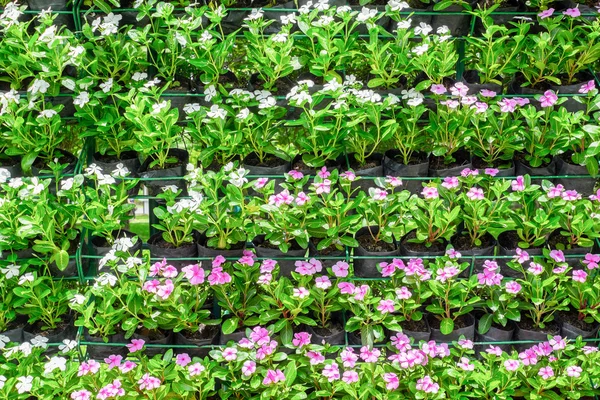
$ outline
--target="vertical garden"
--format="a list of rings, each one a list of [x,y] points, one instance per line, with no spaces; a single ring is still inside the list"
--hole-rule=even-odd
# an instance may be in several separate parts
[[[191,4],[186,0],[85,0],[17,3],[0,0],[0,399],[96,399],[596,399],[600,392],[600,191],[597,186],[600,154],[600,6],[593,1],[505,0],[381,1],[357,0],[279,1],[217,0]]]

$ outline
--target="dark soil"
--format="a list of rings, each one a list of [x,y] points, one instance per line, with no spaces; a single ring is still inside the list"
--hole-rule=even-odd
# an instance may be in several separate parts
[[[416,239],[416,235],[415,231],[411,231],[402,239],[401,243],[408,249],[414,252],[424,252],[422,253],[444,251],[446,247],[445,243],[438,242],[434,242],[429,248],[423,243],[417,243],[409,242],[409,240]]]
[[[511,250],[517,249],[520,239],[516,231],[505,231],[498,236],[498,241],[500,245],[506,249]]]
[[[286,4],[287,0],[239,0],[231,7],[238,8],[256,8],[271,7]]]
[[[368,7],[377,6],[385,6],[387,3],[387,1],[383,0],[376,0],[369,2]],[[348,3],[351,6],[359,6],[361,5],[359,1],[357,0],[349,0]]]
[[[471,325],[469,323],[469,318],[465,315],[461,315],[461,316],[455,319],[454,322],[454,330],[460,329]],[[440,329],[440,325],[441,321],[435,316],[431,315],[429,319],[429,324],[431,328],[436,329]]]
[[[408,164],[405,165],[417,165],[422,164],[426,162],[428,157],[426,153],[423,153],[415,152],[409,160]],[[389,154],[393,160],[402,165],[404,161],[402,156],[399,152],[395,151],[393,152],[395,153]]]
[[[570,243],[569,238],[569,237],[561,235],[559,230],[555,230],[549,237],[548,240],[549,247],[553,249],[558,248],[557,245],[559,244],[563,245],[560,248],[564,249],[568,249],[580,247],[575,244],[574,245]]]
[[[545,328],[541,329],[541,328],[535,326],[533,321],[529,318],[525,317],[518,323],[520,330],[526,330],[546,333],[551,334],[556,333],[559,329],[558,325],[555,321],[549,322],[551,323],[546,324]]]
[[[75,239],[71,240],[69,244],[70,244],[69,248],[67,252],[71,255],[74,255],[76,252],[80,244],[80,235],[77,235],[77,237]]]
[[[106,238],[97,236],[96,236],[92,238],[92,242],[94,246],[99,247],[111,247],[111,245]],[[119,231],[113,231],[112,233],[113,237],[117,238],[121,238],[125,236],[126,232],[125,230],[121,230]]]
[[[512,165],[512,161],[508,160],[495,160],[491,165],[487,163],[483,162],[485,161],[479,157],[475,156],[473,156],[472,161],[473,168],[479,169],[492,168],[503,169],[507,169],[511,167]]]
[[[430,159],[430,169],[437,170],[449,169],[452,168],[459,167],[468,163],[470,158],[468,153],[464,151],[460,150],[454,153],[455,161],[449,164],[445,163],[444,157],[440,156],[432,156]]]
[[[356,238],[359,243],[361,247],[370,252],[387,252],[393,251],[397,248],[393,243],[389,243],[381,240],[376,242],[370,234],[366,234]]]
[[[422,319],[418,321],[409,320],[411,321],[402,321],[400,324],[403,330],[414,332],[426,332],[428,331],[428,327],[426,322],[425,319]]]
[[[162,237],[163,236],[158,236],[157,239],[153,240],[150,244],[151,244],[160,248],[169,249],[183,248],[188,247],[194,245],[191,243],[187,243],[182,246],[178,247],[176,247],[171,243],[166,242]]]
[[[274,84],[269,90],[270,92],[280,94],[285,94],[289,93],[291,89],[296,85],[296,81],[293,81],[286,76],[281,78],[277,79]],[[262,80],[257,78],[253,82],[251,78],[252,89],[257,90],[261,90],[265,89],[265,82]]]
[[[167,337],[168,335],[166,332],[159,329],[155,329],[151,330],[145,328],[141,328],[137,333],[139,335],[147,337],[148,339],[152,341],[156,341],[161,340]]]
[[[584,321],[579,319],[579,314],[576,310],[572,310],[567,312],[561,311],[557,313],[557,319],[562,321],[563,323],[567,323],[583,331],[592,331],[595,325],[587,323]]]
[[[501,326],[503,325],[493,322],[492,323],[491,327],[495,328],[496,329],[508,332],[514,329],[514,325],[510,324],[512,323],[507,323],[507,325],[505,326]]]
[[[341,332],[343,330],[343,326],[338,322],[332,322],[329,327],[313,327],[313,331],[317,334],[321,336],[326,337],[334,335],[337,333]]]
[[[366,161],[364,165],[361,165],[358,161],[355,156],[351,156],[353,157],[349,157],[349,167],[355,171],[365,170],[377,167],[382,164],[382,158],[373,156],[370,157],[365,160]]]
[[[216,172],[219,172],[222,168],[223,166],[215,160],[213,158],[210,165],[204,167],[204,170]]]
[[[41,329],[43,325],[41,321],[39,321],[31,325],[30,332],[35,335],[39,335],[45,337],[53,336],[63,331],[67,330],[70,324],[70,317],[65,319],[56,325],[58,326],[54,329],[44,330]]]
[[[490,247],[494,245],[494,238],[487,232],[481,239],[481,246],[473,246],[470,238],[467,234],[459,235],[454,237],[451,242],[453,246],[456,250],[466,250],[481,249]]]
[[[213,338],[217,335],[220,330],[219,326],[215,325],[201,325],[199,330],[191,331],[182,331],[181,334],[186,338],[190,340],[205,340]]]
[[[250,166],[261,167],[267,167],[269,168],[278,167],[285,164],[287,162],[274,155],[268,154],[266,156],[261,163],[256,153],[251,153],[244,159],[243,164]]]
[[[135,159],[138,157],[136,151],[126,151],[121,153],[120,159],[116,154],[106,154],[94,153],[94,159],[100,162],[105,163],[117,163],[121,161]]]
[[[37,157],[33,164],[33,166],[41,170],[43,170],[47,168],[47,161],[46,157],[38,156],[40,157]],[[70,164],[76,161],[76,158],[70,155],[66,155],[61,152],[61,156],[59,157],[58,158],[58,163],[61,164]],[[51,161],[55,158],[53,157],[52,157]]]
[[[244,241],[233,244],[232,243],[228,249],[219,249],[215,247],[207,246],[205,240],[203,245],[202,243],[203,246],[216,250],[235,250],[244,249],[246,244]]]
[[[19,160],[15,158],[6,156],[0,154],[0,167],[11,167],[16,165],[19,164]]]
[[[5,331],[9,331],[15,329],[23,328],[28,325],[27,324],[27,318],[23,316],[17,316],[16,320],[11,321],[8,323]]]

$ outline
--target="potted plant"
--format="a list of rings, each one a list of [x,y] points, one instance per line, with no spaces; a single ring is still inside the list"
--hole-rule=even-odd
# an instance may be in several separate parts
[[[0,272],[2,272],[0,279],[2,283],[0,286],[0,297],[1,301],[0,310],[0,334],[6,336],[10,342],[22,343],[23,339],[23,333],[24,321],[19,320],[17,311],[14,304],[18,298],[13,290],[17,285],[22,270],[27,269],[9,261],[9,264],[4,263],[0,267]]]
[[[556,318],[561,325],[561,336],[571,339],[575,339],[578,337],[587,338],[595,336],[598,328],[598,309],[600,306],[600,299],[598,296],[598,282],[590,277],[588,278],[588,273],[584,270],[572,270],[571,279],[566,285],[570,302],[570,306],[567,310],[558,312]]]

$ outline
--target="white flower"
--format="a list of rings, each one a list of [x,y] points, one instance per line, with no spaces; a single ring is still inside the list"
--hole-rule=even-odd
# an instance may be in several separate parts
[[[154,78],[154,79],[147,82],[144,85],[145,88],[149,88],[157,85],[161,82],[160,79],[156,78]]]
[[[319,20],[313,21],[312,25],[316,27],[323,27],[330,26],[334,21],[333,16],[323,15],[318,19]]]
[[[110,77],[107,81],[101,84],[100,83],[100,87],[104,93],[108,93],[112,89],[113,83],[113,79],[111,78]]]
[[[246,183],[249,181],[245,178],[245,175],[247,175],[249,171],[242,168],[241,168],[236,171],[231,172],[229,176],[229,179],[232,184],[237,187],[241,187]]]
[[[128,237],[123,237],[115,240],[112,247],[114,249],[117,251],[122,251],[124,252],[128,250],[134,246],[132,239]]]
[[[125,167],[123,163],[119,163],[115,166],[117,167],[112,171],[111,175],[113,176],[123,178],[121,177],[126,177],[130,172],[127,167]]]
[[[280,16],[280,20],[282,25],[293,24],[297,23],[296,15],[293,13],[289,14],[283,15]]]
[[[108,175],[101,175],[99,176],[98,177],[98,184],[101,185],[112,185],[116,183],[116,181],[112,176]]]
[[[437,31],[435,32],[439,35],[446,35],[450,33],[450,29],[445,25],[441,25],[443,26],[438,27]]]
[[[422,22],[418,25],[420,26],[415,27],[414,31],[416,35],[418,35],[427,36],[433,29],[429,24]]]
[[[17,388],[18,394],[29,393],[32,388],[33,376],[28,375],[30,376],[22,376],[17,378],[17,382],[15,387]]]
[[[101,33],[104,36],[116,34],[118,30],[119,23],[123,16],[119,14],[117,15],[111,12],[104,18],[103,23],[98,26]]]
[[[31,339],[31,345],[34,347],[46,348],[48,345],[47,346],[48,340],[49,339],[45,337],[40,335],[37,335]]]
[[[112,287],[116,285],[117,280],[116,276],[113,275],[108,273],[104,273],[97,278],[97,282],[100,286],[104,286],[108,285]]]
[[[266,90],[255,90],[254,93],[256,100],[260,101],[272,96],[271,92],[270,92]]]
[[[236,116],[237,119],[241,119],[242,120],[247,118],[250,114],[250,112],[248,108],[245,108],[241,110],[240,111]]]
[[[204,43],[212,39],[212,34],[207,30],[205,30],[200,37],[199,41],[203,43]]]
[[[76,84],[74,80],[72,79],[66,78],[62,80],[62,85],[66,88],[72,91],[75,90],[76,86]]]
[[[389,6],[391,11],[401,11],[406,8],[409,8],[409,4],[407,2],[395,0],[390,0],[388,3]]]
[[[4,335],[0,335],[0,349],[4,349],[7,343],[8,344],[10,342],[10,338],[8,336]],[[1,390],[1,385],[0,388]]]
[[[259,107],[259,109],[263,109],[272,107],[276,106],[276,99],[273,97],[270,97],[260,100]]]
[[[65,339],[61,342],[64,344],[59,345],[59,350],[63,353],[67,353],[77,347],[77,341],[68,339]]]
[[[272,41],[278,43],[284,43],[287,41],[288,37],[287,33],[279,33],[277,34],[272,36]]]
[[[116,255],[115,257],[115,252],[114,250],[110,250],[107,254],[105,254],[103,258],[99,261],[99,269],[101,269],[109,262],[116,261],[117,259]]]
[[[54,356],[45,364],[44,369],[44,374],[48,374],[52,372],[57,369],[61,371],[65,371],[66,367],[67,359],[63,357],[55,356]]]
[[[187,44],[187,40],[186,39],[181,33],[177,32],[175,34],[175,38],[182,47],[185,48]]]
[[[318,1],[315,5],[315,9],[322,11],[326,10],[330,8],[330,5],[328,4],[328,0],[318,0]]]
[[[312,103],[313,99],[311,95],[308,92],[304,91],[300,91],[300,92],[290,97],[290,100],[294,102],[297,106],[302,106],[305,102]]]
[[[263,17],[263,11],[260,9],[253,9],[250,15],[249,15],[243,20],[247,21],[251,21],[259,19]]]
[[[211,85],[207,86],[204,92],[205,97],[206,101],[211,101],[213,97],[217,96],[217,91],[214,85]]]
[[[79,45],[80,46],[72,47],[68,54],[68,56],[72,58],[72,59],[75,58],[84,53],[85,49],[83,46]]]
[[[137,82],[138,82],[147,78],[148,76],[148,74],[144,72],[135,72],[132,77],[133,80]]]
[[[140,265],[144,262],[143,261],[141,258],[135,257],[128,257],[124,265],[126,269],[126,271],[120,271],[122,272],[126,272],[131,269],[135,268],[135,267]]]
[[[1,375],[0,376],[0,391],[3,388],[7,379],[5,376]]]
[[[11,2],[6,4],[3,12],[0,16],[0,24],[7,28],[19,22],[18,20],[22,14],[21,9],[20,11],[19,6],[16,2]]]
[[[39,93],[46,93],[48,89],[51,85],[42,79],[35,79],[29,89],[27,90],[33,94],[31,95],[35,95]]]
[[[81,92],[73,101],[73,104],[82,108],[90,101],[89,93],[84,91],[85,92]]]
[[[207,112],[207,116],[212,119],[216,118],[225,119],[227,114],[226,110],[221,108],[217,105],[212,105],[209,112]]]
[[[0,168],[0,184],[6,183],[10,178],[11,176],[11,174],[9,170],[4,168]]]
[[[298,70],[302,68],[303,65],[301,64],[300,59],[299,57],[295,56],[291,58],[290,63],[290,64],[294,70]]]
[[[348,6],[339,6],[341,7],[337,7],[336,12],[337,15],[343,15],[348,13],[352,11],[352,8]]]
[[[359,22],[365,22],[368,20],[377,16],[377,9],[372,8],[372,9],[366,8],[368,7],[363,7],[360,13],[356,16],[356,20]]]
[[[188,103],[183,107],[183,111],[187,114],[189,115],[190,114],[199,111],[200,109],[201,108],[199,103]]]
[[[9,182],[8,186],[14,189],[17,189],[21,187],[24,183],[20,177],[15,177],[17,178],[11,178]]]
[[[51,118],[56,115],[57,115],[57,113],[56,111],[52,109],[47,109],[49,110],[44,110],[40,111],[40,113],[37,118]]]
[[[26,283],[27,282],[32,282],[34,281],[34,277],[32,273],[30,272],[21,276],[18,282],[19,285],[22,285]]]
[[[92,163],[85,169],[86,175],[90,176],[93,175],[102,175],[102,168],[97,165],[94,163]]]
[[[423,98],[417,97],[419,98],[412,98],[407,101],[407,104],[410,106],[415,107],[423,103]]]
[[[176,192],[180,189],[175,185],[166,185],[161,188],[163,192],[170,191],[174,193],[178,193]]]
[[[66,178],[68,179],[63,179],[61,182],[61,190],[68,190],[72,189],[74,183],[74,179],[72,178]]]
[[[414,53],[419,56],[422,55],[427,52],[427,51],[429,47],[427,43],[420,45],[415,47],[412,51]]]
[[[389,105],[394,105],[399,103],[400,101],[400,99],[394,94],[389,93],[387,97],[386,99],[387,99]]]
[[[49,43],[55,40],[56,38],[56,25],[51,25],[45,29],[43,33],[39,36],[38,40],[41,42],[45,43]]]
[[[152,105],[152,114],[155,115],[159,114],[164,108],[168,107],[168,102],[166,101],[161,101],[163,102],[156,103]]]
[[[75,304],[80,305],[84,304],[86,298],[84,295],[80,294],[75,294],[73,298],[70,301],[71,304]]]

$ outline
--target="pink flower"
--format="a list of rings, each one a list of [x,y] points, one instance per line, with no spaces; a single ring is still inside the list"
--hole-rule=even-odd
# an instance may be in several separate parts
[[[196,285],[204,283],[205,279],[205,275],[204,270],[200,268],[198,264],[193,264],[195,265],[190,265],[182,268],[182,272],[185,274],[185,278],[189,281],[191,285]]]
[[[391,339],[392,346],[394,346],[397,350],[402,352],[407,351],[411,349],[411,345],[410,338],[406,335],[402,333],[396,333],[396,335],[392,336]]]
[[[183,367],[187,366],[192,360],[191,360],[190,356],[186,353],[181,353],[183,354],[178,354],[176,357],[176,364]]]
[[[479,114],[483,113],[487,111],[489,107],[487,103],[481,102],[475,102],[475,103],[472,107],[471,105],[471,109],[475,109],[475,113],[478,114]]]
[[[386,389],[389,390],[393,390],[398,388],[399,386],[399,380],[398,376],[394,373],[384,373],[383,378],[383,379],[386,384]]]
[[[432,380],[430,376],[427,375],[422,378],[417,380],[416,390],[422,391],[426,393],[437,393],[439,390],[439,385]]]
[[[355,287],[352,283],[348,282],[342,282],[338,283],[338,288],[340,289],[340,293],[345,294],[352,294],[354,293],[356,288]]]
[[[460,361],[457,363],[457,367],[463,370],[464,371],[473,371],[475,367],[473,364],[470,364],[470,360],[466,357],[461,357]]]
[[[500,108],[500,112],[505,113],[514,112],[517,105],[517,101],[513,99],[505,98],[497,103]]]
[[[539,370],[538,375],[542,377],[542,379],[546,380],[554,376],[554,372],[552,368],[548,366],[547,367],[543,367]]]
[[[242,367],[242,372],[244,376],[251,376],[256,370],[256,363],[253,361],[247,360],[249,361],[245,361]]]
[[[578,200],[582,198],[581,194],[580,194],[575,190],[566,190],[566,191],[562,193],[562,199],[566,201],[573,201]]]
[[[157,296],[163,300],[166,300],[171,294],[174,290],[174,285],[171,279],[167,279],[164,285],[161,285],[156,288],[156,296]]]
[[[459,186],[459,182],[458,177],[445,177],[441,185],[445,188],[450,190],[451,189],[457,188]]]
[[[119,370],[123,373],[126,373],[132,370],[137,367],[137,364],[136,363],[132,361],[126,360],[119,366]]]
[[[315,286],[320,289],[325,290],[331,287],[332,285],[330,279],[326,276],[320,276],[322,277],[317,277],[315,281]]]
[[[104,359],[105,363],[109,366],[108,367],[109,370],[116,367],[119,367],[123,358],[121,355],[110,355],[110,356]]]
[[[564,253],[560,250],[552,250],[549,254],[549,255],[556,263],[565,262],[565,258]]]
[[[360,357],[364,362],[369,363],[373,363],[377,362],[378,359],[381,354],[381,352],[376,348],[370,349],[366,346],[363,346],[360,351]]]
[[[570,366],[566,368],[566,372],[567,376],[571,377],[576,378],[580,376],[582,371],[582,368],[578,366]]]
[[[521,363],[519,360],[509,359],[504,362],[504,367],[505,367],[507,371],[515,371],[520,367]]]
[[[319,172],[317,174],[320,178],[324,179],[328,178],[331,174],[330,173],[327,169],[327,167],[323,166]]]
[[[505,285],[505,289],[507,293],[513,294],[517,294],[521,291],[522,287],[521,286],[518,282],[514,281],[508,281]]]
[[[268,330],[262,327],[258,326],[251,331],[250,335],[250,339],[255,343],[259,345],[270,343],[270,339]]]
[[[277,263],[275,260],[270,259],[267,259],[263,260],[260,268],[260,272],[263,273],[271,273],[274,269]]]
[[[343,373],[342,377],[342,381],[343,381],[348,384],[352,384],[353,383],[358,382],[359,378],[358,373],[352,370],[348,370]]]
[[[458,344],[461,348],[466,349],[473,349],[474,345],[472,341],[467,339],[460,339],[458,342]]]
[[[71,393],[70,398],[73,400],[89,400],[91,399],[92,393],[86,390],[80,390]]]
[[[530,365],[536,365],[538,360],[537,358],[537,354],[532,349],[528,349],[523,352],[519,353],[519,358],[523,364],[527,366]]]
[[[309,196],[304,193],[305,192],[300,192],[296,197],[295,201],[298,206],[302,206],[307,203],[310,199]]]
[[[145,281],[142,287],[143,290],[148,292],[151,293],[156,293],[158,288],[160,285],[160,281],[155,279],[153,280]]]
[[[209,284],[212,286],[219,285],[223,285],[227,283],[230,283],[232,278],[231,277],[228,273],[223,271],[222,267],[214,267],[208,277]]]
[[[566,345],[566,340],[562,338],[563,337],[557,335],[551,338],[548,343],[551,347],[552,345],[552,350],[558,351],[561,350],[565,349]]]
[[[306,288],[302,287],[298,287],[300,288],[294,288],[293,291],[293,296],[301,299],[305,298],[309,296],[309,292]]]
[[[555,10],[554,8],[550,8],[546,10],[545,10],[538,14],[538,16],[540,19],[544,19],[549,17],[552,16]]]
[[[535,262],[531,262],[529,265],[531,266],[527,269],[527,272],[531,273],[531,274],[536,276],[541,274],[544,270],[544,267],[540,264]]]
[[[142,390],[152,390],[159,387],[161,382],[158,378],[152,376],[147,373],[142,376],[142,378],[138,380],[139,388]]]
[[[223,358],[227,361],[233,361],[237,359],[237,354],[238,350],[236,348],[230,347],[229,348],[225,348],[222,352],[222,354]]]
[[[488,175],[492,177],[495,177],[499,172],[499,170],[495,168],[486,168],[484,172],[487,176]]]
[[[565,272],[567,268],[567,264],[560,264],[560,265],[556,267],[552,270],[554,274],[560,274]]]
[[[458,259],[462,256],[460,252],[457,251],[453,248],[449,248],[451,249],[446,250],[446,255],[451,259]]]
[[[395,311],[394,301],[392,300],[381,300],[377,308],[377,310],[383,313],[383,314],[387,313],[391,313]]]
[[[457,82],[456,84],[451,87],[450,86],[451,95],[459,97],[466,96],[468,92],[468,86],[461,82]]]
[[[379,265],[379,266],[381,270],[382,277],[388,277],[392,276],[395,271],[396,267],[394,263],[390,263],[382,262]]]
[[[387,191],[379,188],[369,188],[369,193],[372,198],[377,201],[385,200],[388,195]]]
[[[554,106],[558,100],[558,96],[552,91],[548,90],[544,92],[544,93],[539,99],[541,106],[545,108]]]
[[[564,186],[560,184],[553,186],[548,190],[547,194],[548,198],[552,198],[561,197],[564,190]]]
[[[440,95],[445,94],[446,92],[446,88],[441,84],[432,84],[430,87],[430,91],[435,94]]]
[[[261,274],[257,280],[257,283],[260,285],[267,285],[271,282],[273,278],[271,274],[269,273],[265,274]]]
[[[424,187],[422,191],[422,196],[426,199],[435,199],[439,197],[438,190],[436,189],[438,188],[426,186],[428,187]]]
[[[525,190],[525,181],[523,176],[518,176],[516,179],[511,182],[512,190],[516,192],[520,192]]]
[[[331,187],[330,189],[331,181],[327,179],[325,179],[321,182],[317,182],[313,183],[313,187],[315,188],[316,194],[330,193]]]
[[[132,339],[130,345],[129,343],[126,347],[128,348],[130,353],[133,353],[142,350],[145,344],[145,341],[142,339]]]
[[[402,186],[403,183],[401,178],[392,176],[387,176],[385,182],[391,186],[395,188],[396,187]]]
[[[462,177],[475,176],[479,175],[479,171],[476,169],[475,169],[466,168],[461,171],[461,175]]]
[[[368,292],[369,288],[369,286],[367,285],[361,285],[360,287],[356,287],[354,291],[354,299],[358,301],[362,301]]]
[[[243,251],[243,255],[238,261],[238,263],[251,267],[253,266],[255,262],[255,258],[256,258],[253,252],[249,250],[245,250]]]
[[[396,295],[399,300],[404,300],[408,299],[412,297],[412,294],[408,288],[404,286],[401,287],[396,289],[395,291]]]
[[[343,261],[339,261],[332,266],[332,271],[336,277],[341,278],[346,277],[348,276],[349,264]]]
[[[167,264],[166,258],[163,258],[163,260],[155,263],[150,267],[148,275],[152,277],[160,275],[162,270]]]
[[[458,101],[454,100],[447,100],[443,101],[440,101],[441,106],[442,105],[446,105],[449,109],[457,109],[460,104]]]
[[[292,344],[296,347],[300,348],[304,346],[309,345],[311,340],[311,336],[309,333],[305,332],[299,332],[294,334],[294,339],[292,340]]]
[[[488,269],[484,269],[483,273],[478,273],[477,276],[479,285],[490,286],[497,286],[501,285],[501,283],[503,276],[500,274],[496,273],[492,270]]]
[[[355,364],[359,357],[354,352],[353,348],[349,347],[346,347],[340,354],[340,359],[342,360],[344,368],[354,368]]]
[[[595,195],[590,195],[589,198],[590,200],[595,201],[600,201],[600,189],[598,189]]]
[[[352,171],[350,170],[340,174],[339,177],[342,179],[347,180],[351,182],[355,180],[356,180],[356,174]]]
[[[437,280],[441,282],[445,282],[459,274],[460,272],[456,267],[451,265],[437,270],[436,273],[437,274],[436,279]]]
[[[221,255],[219,255],[215,257],[212,262],[212,267],[215,268],[219,267],[226,262],[226,258]]]
[[[579,93],[585,94],[595,89],[595,82],[593,79],[582,85],[579,90]]]
[[[585,256],[584,260],[581,262],[586,265],[589,270],[592,270],[598,268],[600,261],[600,255],[590,254],[592,253],[587,253]]]
[[[268,178],[258,178],[254,183],[254,189],[257,190],[264,188],[268,182]]]
[[[484,193],[482,189],[480,188],[472,187],[467,194],[468,198],[473,201],[482,200],[484,199]]]
[[[303,178],[304,176],[302,172],[295,170],[293,170],[288,173],[288,174],[291,178],[295,180],[299,180]]]
[[[500,357],[501,356],[503,352],[501,348],[497,346],[490,345],[486,350],[487,353],[493,355]]]
[[[267,385],[276,384],[276,383],[285,381],[285,377],[284,373],[280,370],[278,369],[276,370],[268,369],[265,377],[262,383],[263,385]]]
[[[513,100],[515,100],[517,103],[517,105],[522,107],[528,104],[530,104],[530,100],[528,98],[514,97]]]
[[[89,374],[93,375],[97,373],[99,371],[100,367],[100,363],[94,360],[90,360],[86,362],[85,361],[80,364],[77,376],[84,376]]]
[[[581,13],[578,7],[574,8],[570,8],[563,12],[563,14],[574,18],[578,17],[582,14]]]
[[[516,254],[514,258],[515,260],[521,264],[522,264],[530,259],[529,256],[528,252],[519,248],[516,249]]]
[[[481,96],[484,97],[490,97],[488,98],[494,97],[498,94],[494,91],[486,89],[482,89],[480,92]]]
[[[334,362],[334,363],[327,365],[324,366],[322,373],[324,377],[328,379],[329,383],[340,379],[340,374],[338,364]]]
[[[587,274],[585,271],[581,270],[573,270],[572,276],[573,274],[573,280],[577,282],[583,283],[585,282],[587,278]]]
[[[197,362],[189,366],[188,367],[188,372],[190,376],[190,377],[198,375],[202,373],[205,369],[205,367],[201,364],[198,362]]]
[[[320,352],[316,351],[310,351],[305,354],[309,358],[311,366],[312,365],[317,365],[323,363],[325,360],[325,358]]]

